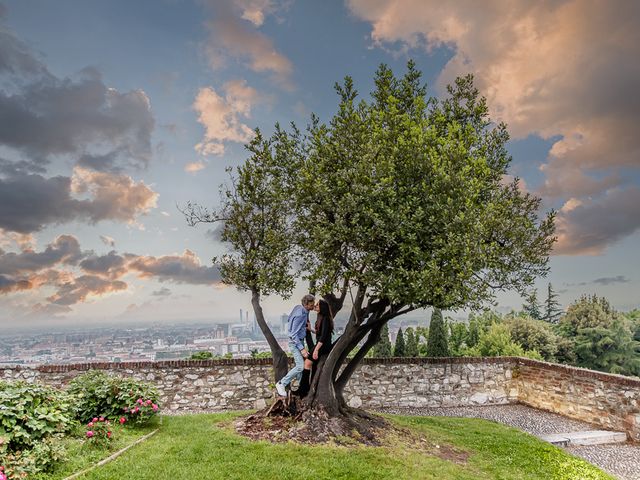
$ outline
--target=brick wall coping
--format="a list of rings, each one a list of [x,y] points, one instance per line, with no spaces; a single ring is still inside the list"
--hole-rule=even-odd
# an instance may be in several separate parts
[[[611,383],[636,388],[640,388],[640,378],[602,372],[579,367],[536,360],[520,357],[501,357],[504,358],[511,358],[515,365],[536,367],[545,370],[550,370],[568,374],[574,377],[579,377],[589,379],[596,379],[607,383]]]
[[[366,365],[405,364],[424,364],[439,365],[462,364],[499,364],[510,363],[520,366],[528,366],[565,373],[575,377],[600,380],[605,382],[640,388],[640,378],[607,373],[571,366],[519,357],[443,357],[439,358],[419,357],[367,358],[362,361]],[[152,368],[156,369],[171,368],[199,367],[210,368],[225,366],[271,366],[273,361],[269,358],[259,359],[223,359],[201,360],[173,360],[126,362],[105,362],[70,364],[59,364],[0,366],[0,370],[25,370],[30,369],[45,373],[59,373],[97,369],[102,370],[133,370],[143,368]]]

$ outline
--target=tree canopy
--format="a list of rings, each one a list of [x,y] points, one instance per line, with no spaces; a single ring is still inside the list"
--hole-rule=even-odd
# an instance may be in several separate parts
[[[228,242],[233,252],[220,260],[224,281],[259,294],[288,294],[293,276],[305,278],[329,303],[334,314],[342,309],[349,295],[351,309],[344,332],[316,372],[309,396],[309,406],[320,405],[331,414],[347,410],[342,392],[353,371],[379,339],[385,323],[416,308],[435,307],[444,309],[479,308],[494,298],[496,291],[514,289],[524,294],[536,277],[547,274],[549,253],[554,240],[554,211],[541,216],[540,199],[521,190],[518,179],[508,180],[509,155],[505,147],[509,137],[505,125],[491,122],[485,99],[481,97],[470,75],[456,79],[444,99],[429,98],[416,65],[410,61],[403,77],[398,77],[385,65],[380,66],[374,76],[375,87],[369,98],[360,97],[350,76],[335,86],[339,101],[335,115],[325,124],[313,115],[306,131],[277,129],[268,140],[258,133],[248,148],[251,154],[245,165],[239,168],[223,198],[223,240]]]

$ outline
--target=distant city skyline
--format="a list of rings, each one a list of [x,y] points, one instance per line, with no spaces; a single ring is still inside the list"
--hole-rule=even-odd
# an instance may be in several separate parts
[[[225,252],[213,225],[189,228],[178,209],[189,201],[215,207],[218,186],[229,178],[224,169],[240,165],[246,156],[243,146],[256,126],[270,134],[276,123],[306,125],[312,112],[328,122],[338,102],[332,85],[350,74],[362,96],[368,96],[378,64],[386,63],[400,75],[410,57],[415,60],[431,95],[442,96],[456,75],[473,73],[495,121],[505,121],[511,134],[512,174],[522,179],[521,187],[543,198],[543,209],[557,209],[558,242],[551,260],[549,277],[536,282],[540,300],[545,299],[547,282],[552,282],[563,308],[583,294],[606,296],[621,311],[640,308],[640,101],[636,91],[640,73],[640,3],[569,0],[550,4],[522,0],[508,3],[498,1],[364,0],[305,2],[298,0],[110,0],[0,0],[0,325],[1,329],[190,322],[233,322],[240,309],[251,312],[250,294],[223,285],[211,258]],[[262,304],[268,320],[278,322],[307,291],[300,282],[291,298],[265,297]],[[516,293],[498,293],[498,310],[519,309],[524,300]],[[428,312],[418,311],[408,319],[427,319]]]

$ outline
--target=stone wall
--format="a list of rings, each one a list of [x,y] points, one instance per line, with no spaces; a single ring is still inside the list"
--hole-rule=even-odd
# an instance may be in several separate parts
[[[366,359],[347,385],[346,397],[351,406],[368,408],[387,407],[436,407],[521,403],[590,422],[608,429],[626,431],[631,438],[640,441],[640,379],[608,374],[572,367],[513,357],[492,358],[418,358]],[[173,361],[63,365],[44,365],[36,367],[0,367],[0,379],[20,379],[62,387],[81,372],[91,369],[103,369],[118,375],[130,376],[156,384],[161,394],[161,405],[166,412],[186,412],[262,408],[273,395],[270,359],[236,359],[205,361]]]
[[[607,430],[626,431],[630,438],[640,442],[640,379],[568,366],[518,358],[513,371],[514,385],[518,392],[518,399],[521,403],[599,425]]]
[[[368,408],[385,407],[440,407],[491,404],[505,404],[517,401],[517,391],[513,388],[512,373],[513,360],[506,358],[394,358],[390,359],[366,359],[361,367],[354,374],[345,391],[347,400],[351,406]]]

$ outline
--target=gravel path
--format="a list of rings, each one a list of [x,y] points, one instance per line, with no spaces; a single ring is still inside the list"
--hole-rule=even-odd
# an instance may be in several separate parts
[[[536,436],[557,433],[565,433],[601,429],[588,423],[567,418],[560,415],[535,409],[522,405],[506,405],[502,406],[435,408],[389,408],[379,410],[385,413],[405,415],[463,417],[476,418],[481,418],[498,422],[520,429]],[[577,446],[566,448],[568,452],[584,459],[622,480],[640,480],[640,446],[629,444],[613,444],[615,445]]]

